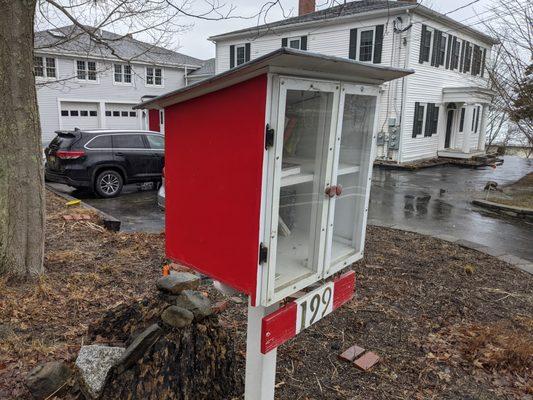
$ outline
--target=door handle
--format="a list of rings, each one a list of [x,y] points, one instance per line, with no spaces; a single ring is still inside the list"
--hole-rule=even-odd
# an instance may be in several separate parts
[[[117,156],[124,156],[125,154],[121,152],[118,152],[114,154]]]
[[[332,198],[336,196],[340,196],[341,195],[343,190],[342,185],[332,185],[334,186],[329,186],[325,189],[325,193],[328,197]]]

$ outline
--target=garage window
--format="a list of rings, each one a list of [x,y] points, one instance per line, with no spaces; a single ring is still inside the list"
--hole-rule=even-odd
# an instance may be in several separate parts
[[[97,115],[97,111],[93,110],[94,111],[89,111],[89,115],[93,117],[96,117]]]
[[[69,111],[67,110],[61,110],[61,116],[69,116]]]
[[[121,114],[122,117],[128,117],[128,112],[126,111],[122,111]]]
[[[120,112],[118,111],[113,111],[113,116],[115,117],[119,117],[120,116]]]
[[[134,134],[128,135],[113,135],[113,148],[131,148],[142,149],[146,148],[143,140],[142,135]]]
[[[105,113],[105,115],[110,117],[111,115],[112,117],[112,112],[108,110],[106,110]]]
[[[80,115],[79,114],[78,110],[70,110],[70,115],[71,117],[76,116],[76,117]]]
[[[85,117],[89,116],[88,115],[88,111],[86,110],[81,110],[80,112],[80,116]]]
[[[136,111],[130,111],[129,114],[130,117],[135,117],[137,116]]]

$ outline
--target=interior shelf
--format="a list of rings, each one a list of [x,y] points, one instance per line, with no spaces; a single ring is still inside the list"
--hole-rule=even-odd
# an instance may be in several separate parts
[[[309,236],[304,232],[294,229],[289,236],[278,235],[276,268],[275,287],[276,291],[288,286],[294,282],[312,274],[314,272],[307,267],[309,251]]]
[[[290,163],[291,167],[287,169],[282,169],[281,187],[289,186],[313,181],[315,173],[309,172],[314,170],[314,162],[310,160],[294,158],[287,158],[286,161]],[[338,176],[357,173],[360,171],[360,166],[355,164],[339,163]],[[299,168],[294,168],[295,164],[299,166]]]

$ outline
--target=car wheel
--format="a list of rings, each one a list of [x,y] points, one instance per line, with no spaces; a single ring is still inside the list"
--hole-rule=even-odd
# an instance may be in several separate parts
[[[107,198],[116,197],[121,193],[123,185],[123,180],[121,175],[117,171],[111,170],[107,170],[100,173],[96,179],[95,184],[95,192],[102,197]]]

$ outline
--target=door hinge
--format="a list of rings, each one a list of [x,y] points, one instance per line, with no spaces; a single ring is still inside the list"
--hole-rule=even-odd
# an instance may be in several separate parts
[[[267,262],[268,256],[268,248],[262,243],[260,244],[259,257],[259,263],[262,264],[266,262]]]
[[[269,124],[266,125],[265,138],[265,149],[267,149],[273,146],[274,144],[274,134],[275,132],[273,128],[271,128]]]

